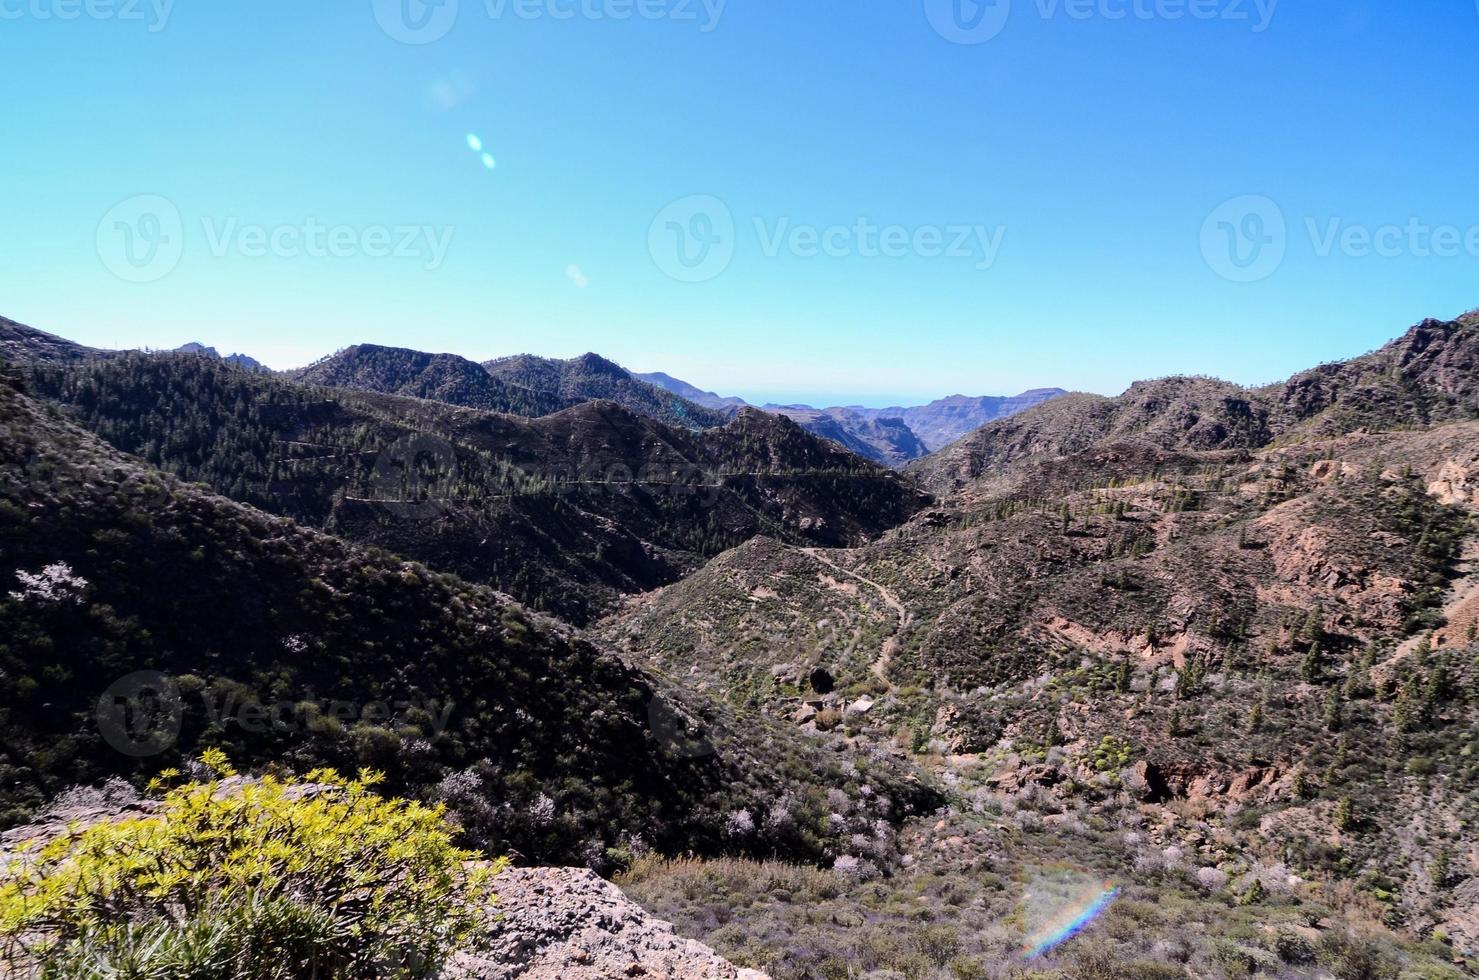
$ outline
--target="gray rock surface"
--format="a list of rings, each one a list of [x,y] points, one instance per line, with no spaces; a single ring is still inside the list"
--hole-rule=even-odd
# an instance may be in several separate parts
[[[667,978],[674,980],[768,980],[762,973],[736,968],[702,943],[677,936],[670,924],[654,918],[630,900],[614,885],[585,869],[532,868],[510,870],[495,880],[499,899],[492,948],[482,955],[462,955],[449,968],[448,975],[459,980],[587,980],[628,977]]]

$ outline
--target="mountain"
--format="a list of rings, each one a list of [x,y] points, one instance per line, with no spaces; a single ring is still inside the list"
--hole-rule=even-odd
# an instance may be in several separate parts
[[[688,383],[661,372],[646,374],[632,374],[634,378],[660,387],[698,405],[716,410],[735,409],[743,407],[747,404],[742,398],[720,396],[713,392],[704,391]]]
[[[802,430],[787,420],[748,409],[723,427],[701,431],[666,426],[609,402],[589,402],[534,421],[397,396],[307,386],[281,377],[249,374],[203,358],[131,355],[101,362],[32,368],[31,382],[39,393],[67,406],[69,415],[113,444],[189,482],[203,482],[232,498],[366,544],[381,547],[508,592],[530,605],[581,624],[612,609],[623,596],[674,582],[709,558],[758,534],[809,545],[854,546],[902,522],[929,501],[912,484]]]
[[[1347,433],[1358,428],[1405,428],[1479,417],[1479,313],[1450,322],[1427,320],[1377,352],[1300,373],[1285,382],[1255,389],[1206,378],[1177,377],[1137,383],[1117,399],[1083,394],[1062,397],[987,426],[911,468],[928,487],[940,491],[1007,468],[1021,459],[1072,454],[1108,440],[1135,439],[1166,449],[1252,449],[1276,442]]]
[[[365,550],[183,483],[111,448],[27,395],[19,379],[7,373],[0,384],[0,437],[0,542],[12,591],[0,592],[0,823],[13,825],[68,785],[118,775],[139,781],[195,757],[203,746],[223,748],[241,767],[373,767],[387,773],[389,790],[451,802],[468,834],[495,853],[514,848],[533,860],[572,860],[609,869],[608,851],[640,839],[669,853],[759,850],[817,861],[847,830],[827,827],[828,790],[857,798],[859,825],[900,817],[930,796],[881,765],[848,769],[818,747],[781,741],[757,718],[738,723],[723,710],[682,694],[605,653],[558,623],[531,614],[494,592],[374,549]],[[728,832],[738,810],[759,819],[785,809],[761,843]],[[860,786],[895,802],[881,809]]]
[[[451,354],[431,354],[413,350],[359,344],[289,374],[294,379],[308,384],[413,397],[488,411],[535,417],[568,408],[574,401],[550,392],[492,377],[476,363]]]
[[[192,342],[175,349],[174,353],[179,353],[203,356],[224,361],[232,366],[252,372],[265,372],[269,370],[257,360],[245,354],[235,353],[223,357],[214,347],[208,347],[199,343]]]
[[[18,363],[59,363],[80,361],[108,355],[108,352],[87,347],[18,323],[0,316],[0,359]]]
[[[908,463],[927,454],[928,450],[902,419],[871,419],[846,409],[818,410],[803,406],[766,406],[765,411],[788,418],[812,433],[836,443],[870,460],[895,469],[900,469]]]
[[[593,353],[568,360],[555,360],[526,354],[489,361],[482,366],[495,378],[570,402],[605,400],[619,404],[633,413],[673,425],[694,428],[711,428],[725,424],[730,413],[702,407],[649,382],[637,378],[618,365]]]
[[[876,409],[850,407],[845,410],[870,419],[902,419],[930,452],[940,449],[993,421],[1015,415],[1029,408],[1068,393],[1062,388],[1032,389],[1014,397],[992,396],[973,397],[957,395],[935,401],[923,406]]]
[[[1025,410],[912,467],[938,497],[777,415],[741,408],[722,426],[667,425],[611,401],[589,401],[537,419],[234,370],[210,358],[136,355],[24,369],[43,403],[7,381],[0,398],[0,575],[0,820],[13,823],[63,786],[117,773],[136,780],[206,744],[221,745],[254,772],[368,764],[389,770],[392,792],[448,801],[474,844],[600,868],[632,899],[735,963],[776,977],[1337,978],[1462,978],[1479,966],[1479,422],[1473,318],[1424,323],[1381,351],[1254,390],[1196,378],[1144,383],[1117,399],[1068,395]],[[183,701],[178,743],[141,762],[113,750],[174,717],[114,680],[160,669]],[[614,962],[594,931],[571,970]],[[560,624],[500,595],[512,591],[581,625]]]
[[[816,549],[757,537],[598,625],[603,640],[657,670],[687,675],[690,688],[794,722],[801,731],[842,731],[863,749],[907,752],[967,794],[982,821],[948,816],[921,831],[918,855],[947,851],[933,873],[961,883],[961,861],[978,859],[1029,876],[1096,841],[1127,856],[1119,873],[1097,858],[1068,858],[1125,882],[1137,907],[1177,894],[1239,904],[1272,930],[1280,902],[1330,910],[1309,935],[1336,976],[1400,974],[1399,938],[1446,935],[1445,959],[1479,953],[1478,771],[1473,733],[1479,713],[1479,324],[1468,318],[1425,322],[1373,355],[1316,369],[1254,392],[1201,378],[1142,383],[1118,400],[1069,395],[986,427],[947,458],[955,489],[905,524],[855,549]],[[1147,942],[1101,938],[1056,965],[1060,976],[1191,976],[1182,963],[1160,965]],[[658,874],[643,901],[732,956],[725,936],[784,928],[755,913],[710,929],[681,891],[693,876],[675,868]],[[1394,931],[1360,952],[1338,944],[1368,908]],[[1267,975],[1306,976],[1270,944],[1246,948]],[[1194,915],[1213,934],[1231,923],[1225,907]],[[1161,919],[1145,908],[1142,921],[1173,930],[1185,909]],[[1102,967],[1112,948],[1138,964]],[[965,939],[960,946],[991,963],[990,950]],[[1372,973],[1347,956],[1390,964]],[[950,914],[963,938],[974,920]]]
[[[765,410],[785,415],[812,432],[883,465],[899,468],[949,444],[996,419],[1008,417],[1066,393],[1061,389],[1033,389],[1015,397],[987,396],[980,397],[952,396],[923,406],[874,409],[855,406],[818,409],[805,405],[765,405]],[[663,373],[636,376],[695,403],[718,410],[731,410],[745,405],[744,399],[721,397]]]

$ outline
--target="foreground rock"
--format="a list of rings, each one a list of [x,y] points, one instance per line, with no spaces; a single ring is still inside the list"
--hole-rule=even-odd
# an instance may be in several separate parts
[[[677,936],[670,924],[651,917],[613,885],[585,869],[512,869],[497,879],[498,916],[492,949],[480,956],[466,955],[456,958],[447,973],[460,980],[589,980],[628,977],[734,980],[766,980],[763,974],[737,968],[703,944]]]
[[[737,968],[704,944],[677,936],[671,924],[654,918],[630,900],[615,886],[586,869],[532,868],[509,870],[496,879],[497,906],[488,911],[488,946],[477,954],[459,954],[444,973],[451,980],[601,980],[626,977],[671,980],[769,980],[764,974]],[[115,781],[100,789],[78,789],[65,793],[31,824],[0,833],[0,870],[23,844],[41,843],[100,824],[156,815],[158,802],[138,796],[127,784]],[[0,976],[9,977],[16,964],[0,963]],[[297,790],[311,794],[318,788],[304,785]]]

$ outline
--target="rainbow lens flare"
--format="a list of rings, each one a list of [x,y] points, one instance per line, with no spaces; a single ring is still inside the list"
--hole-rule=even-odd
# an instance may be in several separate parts
[[[1078,935],[1099,917],[1120,893],[1117,886],[1073,869],[1049,869],[1034,879],[1028,889],[1027,904],[1027,933],[1022,952],[1028,960],[1042,956]]]

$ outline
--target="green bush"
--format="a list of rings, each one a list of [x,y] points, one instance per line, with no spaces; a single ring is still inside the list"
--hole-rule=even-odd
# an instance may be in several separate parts
[[[208,751],[202,760],[214,775],[208,782],[183,784],[164,793],[156,815],[73,830],[43,845],[24,848],[0,873],[0,951],[7,963],[40,965],[43,977],[61,980],[307,980],[433,976],[451,952],[472,942],[493,898],[489,883],[506,862],[468,866],[477,855],[456,848],[442,810],[371,793],[381,777],[364,770],[352,781],[322,769],[302,779],[237,780],[223,754]],[[155,784],[156,789],[179,774],[167,771]]]

